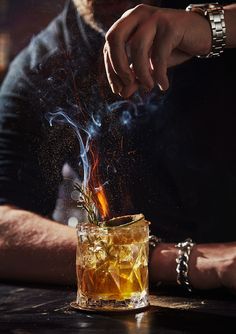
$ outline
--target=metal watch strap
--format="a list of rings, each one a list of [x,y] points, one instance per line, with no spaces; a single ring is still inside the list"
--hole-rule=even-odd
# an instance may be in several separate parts
[[[189,238],[182,242],[178,243],[175,247],[179,249],[178,256],[176,260],[177,265],[176,269],[177,275],[177,283],[182,286],[186,288],[191,293],[192,289],[188,276],[188,272],[189,266],[188,266],[190,254],[192,249],[195,244],[191,241],[193,240]]]
[[[223,6],[217,3],[211,3],[213,4],[193,5],[189,5],[186,9],[186,11],[193,11],[198,13],[206,17],[209,21],[211,27],[212,37],[212,47],[210,52],[206,55],[198,55],[197,57],[201,58],[205,58],[218,57],[222,54],[226,45],[226,28],[224,16],[224,11]]]

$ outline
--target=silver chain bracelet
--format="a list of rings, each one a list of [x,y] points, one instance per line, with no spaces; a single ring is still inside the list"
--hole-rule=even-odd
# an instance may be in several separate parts
[[[162,239],[157,237],[158,236],[152,235],[150,235],[149,238],[149,246],[154,249],[157,246],[162,242]]]
[[[189,292],[192,292],[192,288],[188,277],[189,261],[191,251],[195,243],[193,243],[191,238],[188,238],[183,242],[178,243],[175,247],[179,250],[177,259],[176,260],[177,265],[176,269],[177,275],[177,283],[182,286],[186,288]]]

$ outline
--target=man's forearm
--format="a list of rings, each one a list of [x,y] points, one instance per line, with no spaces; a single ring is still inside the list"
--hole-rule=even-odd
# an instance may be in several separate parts
[[[221,287],[225,287],[236,291],[236,242],[232,243],[204,244],[195,245],[192,250],[189,261],[189,271],[188,273],[189,279],[193,287],[199,289],[213,289]],[[177,274],[176,271],[176,259],[178,255],[178,249],[172,244],[162,243],[156,247],[152,254],[150,261],[150,278],[152,282],[157,282],[162,281],[166,283],[176,283]]]
[[[236,46],[236,4],[232,4],[224,7],[225,14],[226,32],[226,47],[229,48],[235,48]]]
[[[5,206],[0,206],[0,279],[34,282],[61,284],[75,284],[75,277],[76,233],[74,229],[43,218],[33,213]]]

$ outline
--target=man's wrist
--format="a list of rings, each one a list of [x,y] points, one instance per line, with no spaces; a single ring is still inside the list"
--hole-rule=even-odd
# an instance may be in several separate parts
[[[150,260],[149,271],[150,281],[154,283],[160,282],[169,283],[176,283],[176,259],[178,255],[178,251],[175,246],[175,244],[169,243],[160,243],[152,252],[152,254]]]
[[[211,50],[207,53],[200,53],[196,56],[200,58],[204,58],[219,57],[223,53],[226,43],[226,31],[224,11],[224,7],[217,2],[215,3],[195,4],[191,4],[186,7],[186,11],[195,13],[207,20],[211,31]]]
[[[225,17],[225,21],[227,33],[226,40],[226,48],[236,48],[236,4],[231,4],[233,5],[228,5],[223,7],[224,9]]]
[[[215,248],[209,244],[198,244],[193,247],[189,261],[188,266],[189,264],[188,276],[191,286],[196,289],[207,289],[218,288],[222,285],[220,280],[218,271],[219,267],[218,255],[214,255],[215,253]],[[149,275],[151,283],[155,283],[162,282],[168,284],[177,284],[176,279],[177,279],[176,268],[176,259],[178,256],[178,250],[173,243],[160,243],[152,252],[150,259],[149,268]],[[213,259],[216,258],[216,261]]]

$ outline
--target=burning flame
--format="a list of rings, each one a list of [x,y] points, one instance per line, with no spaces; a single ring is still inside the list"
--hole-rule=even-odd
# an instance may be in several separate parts
[[[100,185],[99,186],[98,190],[96,194],[98,205],[99,212],[101,216],[102,219],[105,219],[109,217],[109,208],[108,203],[106,197],[104,188]]]
[[[90,189],[93,194],[94,201],[97,208],[99,212],[101,218],[104,220],[108,218],[110,214],[109,207],[104,187],[101,183],[99,179],[98,170],[99,160],[98,155],[90,146],[90,151],[92,158],[93,164],[92,162],[92,167],[90,183]]]

